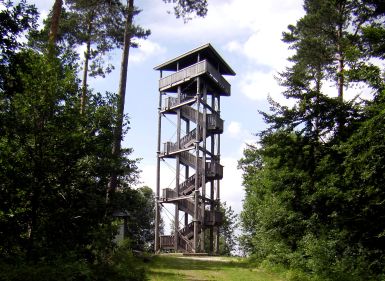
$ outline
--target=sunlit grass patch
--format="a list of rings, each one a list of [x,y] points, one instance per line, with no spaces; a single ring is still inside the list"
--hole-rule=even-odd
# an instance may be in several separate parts
[[[276,275],[254,267],[248,263],[246,259],[230,257],[205,257],[183,256],[180,254],[156,255],[148,266],[149,277],[151,281],[159,280],[160,281],[172,280],[207,281],[242,281],[246,280],[265,281],[284,281]]]

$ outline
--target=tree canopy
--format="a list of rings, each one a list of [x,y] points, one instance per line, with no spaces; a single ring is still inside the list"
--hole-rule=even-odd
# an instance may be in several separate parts
[[[383,58],[382,44],[377,36],[384,31],[384,8],[381,1],[309,0],[304,2],[305,15],[283,33],[283,39],[295,52],[289,59],[293,64],[279,74],[279,83],[286,88],[282,95],[295,101],[295,105],[291,107],[281,105],[271,100],[271,112],[261,112],[269,128],[259,134],[260,142],[258,146],[250,146],[244,152],[244,156],[238,163],[242,170],[246,195],[241,219],[245,233],[241,239],[242,245],[257,261],[281,264],[291,269],[297,277],[306,275],[309,280],[380,280],[384,275],[384,224],[383,220],[384,206],[383,180],[385,176],[383,167],[384,155],[382,151],[385,142],[380,127],[383,127],[384,73],[374,59]],[[374,98],[367,100],[359,99],[347,100],[345,92],[354,89],[357,84],[364,85]],[[323,86],[329,82],[335,85],[335,97],[326,93]]]

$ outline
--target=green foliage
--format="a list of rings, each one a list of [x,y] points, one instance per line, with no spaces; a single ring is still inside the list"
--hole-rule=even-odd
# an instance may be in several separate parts
[[[85,52],[85,59],[90,60],[89,73],[91,77],[100,76],[104,77],[115,68],[112,64],[105,65],[104,56],[115,48],[122,48],[124,39],[124,25],[125,17],[127,12],[121,2],[116,0],[112,1],[93,1],[74,0],[70,1],[66,1],[68,8],[68,12],[62,14],[61,27],[62,43],[67,44],[73,48],[75,43],[77,45],[89,45],[90,49]],[[132,38],[146,38],[150,35],[150,31],[144,29],[139,26],[133,25],[131,28]],[[133,48],[138,46],[132,43]],[[135,11],[136,15],[140,11]],[[49,26],[49,22],[45,23]]]
[[[116,232],[111,215],[113,208],[120,206],[118,201],[106,205],[106,190],[111,171],[118,171],[120,189],[125,190],[137,177],[136,160],[128,159],[131,149],[124,149],[118,159],[114,159],[111,152],[112,148],[113,130],[116,119],[116,95],[108,93],[104,95],[91,93],[88,107],[84,114],[80,114],[79,97],[80,88],[75,70],[71,65],[47,55],[25,48],[11,49],[6,41],[1,45],[9,51],[2,61],[1,81],[8,81],[1,84],[0,99],[0,189],[1,193],[0,214],[0,261],[2,270],[0,280],[144,280],[144,271],[138,268],[129,248],[114,250],[113,238]],[[10,33],[23,31],[23,27],[18,30],[6,30]],[[26,18],[26,25],[30,20]],[[107,272],[111,278],[106,277]],[[103,273],[98,271],[104,269]]]
[[[126,232],[125,230],[126,237],[130,242],[132,249],[139,251],[153,251],[154,249],[155,202],[155,195],[150,187],[145,186],[137,189],[133,189],[129,188],[114,195],[115,199],[116,209],[122,210],[127,215],[126,222]]]
[[[32,29],[35,27],[37,19],[37,12],[34,6],[28,5],[27,6],[26,1],[21,1],[16,6],[10,1],[2,1],[4,8],[0,12],[0,91],[1,93],[5,85],[8,80],[7,76],[8,68],[7,66],[14,55],[21,46],[20,39],[26,32],[28,29]]]
[[[93,280],[99,281],[105,280],[118,281],[122,280],[133,281],[138,281],[147,280],[144,268],[142,264],[141,260],[133,256],[129,242],[119,247],[114,251],[105,256],[105,259],[96,264],[92,267],[93,273]]]
[[[29,264],[21,263],[17,265],[13,264],[7,264],[3,263],[0,265],[2,269],[0,276],[0,280],[5,281],[39,281],[37,280],[45,281],[49,281],[53,280],[64,281],[70,280],[72,281],[89,280],[93,280],[91,271],[85,261],[78,261],[74,262],[62,260],[48,263]]]
[[[23,248],[29,256],[53,255],[56,251],[64,252],[74,247],[87,251],[87,246],[94,238],[92,233],[104,222],[105,210],[105,188],[111,167],[111,156],[104,149],[111,145],[111,123],[104,124],[104,128],[94,125],[106,118],[112,121],[114,116],[99,116],[102,112],[113,115],[113,111],[106,111],[104,107],[112,107],[107,100],[98,104],[88,116],[83,117],[79,116],[78,110],[76,77],[70,69],[60,69],[60,65],[51,62],[45,56],[29,51],[18,53],[10,68],[11,79],[16,82],[7,84],[2,95],[2,133],[0,141],[2,167],[0,173],[3,198],[1,209],[2,236],[6,242],[1,252],[12,255],[14,242]]]
[[[5,58],[9,55],[13,54],[16,49],[22,45],[19,40],[20,38],[26,30],[34,28],[36,26],[37,16],[37,12],[36,8],[32,5],[28,5],[25,0],[20,1],[15,6],[11,0],[5,0],[1,1],[4,6],[0,12],[0,59],[3,64]]]
[[[207,7],[208,5],[207,0],[197,0],[193,1],[179,0],[162,0],[166,3],[173,3],[174,5],[174,13],[178,19],[179,18],[182,17],[184,20],[186,22],[191,19],[191,14],[195,14],[200,17],[202,17],[206,16],[207,12]]]
[[[220,206],[219,209],[222,214],[222,221],[221,225],[219,229],[220,233],[218,254],[221,256],[232,256],[237,249],[236,247],[238,238],[236,234],[236,230],[239,226],[239,222],[238,215],[234,213],[234,211],[231,206],[227,206],[226,202],[220,202]],[[205,234],[205,240],[209,242],[210,229],[206,229]],[[205,243],[205,251],[211,254],[210,247],[209,243]]]
[[[48,261],[43,261],[36,263],[31,263],[19,262],[18,264],[0,263],[2,270],[0,273],[0,280],[5,281],[50,281],[54,280],[61,281],[100,281],[105,280],[118,281],[122,280],[131,281],[136,281],[147,280],[144,267],[141,259],[134,257],[131,250],[127,245],[123,245],[115,250],[108,253],[103,260],[97,263],[90,265],[88,261],[73,258],[61,259],[55,259]]]
[[[286,280],[270,270],[266,270],[261,268],[256,268],[245,259],[241,258],[227,257],[220,257],[216,256],[212,257],[185,257],[180,254],[168,254],[166,255],[158,255],[152,258],[147,265],[150,280],[174,281],[191,280],[204,280],[227,281],[242,281],[247,280],[254,281],[271,281]]]
[[[382,43],[378,36],[383,33],[385,12],[382,5],[376,1],[325,1],[311,0],[304,3],[306,15],[302,18],[284,34],[284,39],[296,52],[290,59],[294,64],[280,75],[280,84],[286,87],[285,97],[295,99],[296,104],[290,108],[271,101],[273,113],[262,113],[270,127],[260,134],[260,147],[250,147],[244,151],[244,158],[239,161],[239,167],[243,170],[246,197],[241,218],[244,234],[241,239],[244,250],[251,254],[255,261],[262,264],[279,264],[289,268],[287,279],[293,280],[380,280],[384,275],[384,224],[383,220],[385,195],[383,191],[385,172],[384,135],[383,131],[384,117],[384,95],[383,70],[367,62],[370,57],[383,58]],[[364,102],[344,101],[341,87],[336,88],[339,98],[330,98],[322,92],[322,84],[329,80],[337,81],[337,85],[354,86],[355,82],[365,83],[374,92],[374,100]],[[335,68],[336,61],[341,68]]]
[[[234,211],[231,206],[227,206],[226,202],[222,202],[220,208],[222,215],[223,220],[220,229],[220,235],[221,233],[220,239],[221,239],[219,247],[219,255],[226,256],[231,256],[236,249],[236,243],[237,239],[235,231],[238,226],[238,215],[234,213]]]

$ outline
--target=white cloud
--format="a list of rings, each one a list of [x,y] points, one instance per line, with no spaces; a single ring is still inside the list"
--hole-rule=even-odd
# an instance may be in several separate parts
[[[244,190],[242,186],[242,173],[237,167],[238,160],[234,158],[226,157],[228,158],[222,158],[221,162],[224,167],[224,176],[221,182],[221,189],[220,194],[222,202],[226,201],[228,206],[232,207],[236,213],[240,213],[242,209],[242,201],[244,198]]]
[[[289,57],[289,51],[284,43],[280,39],[282,30],[272,30],[266,27],[252,34],[246,41],[243,45],[242,51],[248,58],[252,60],[257,64],[264,65],[276,70],[282,69],[285,66],[287,57]]]
[[[245,139],[240,146],[239,153],[240,151],[240,155],[243,155],[244,150],[250,146],[259,147],[260,147],[259,143],[258,142],[257,137],[254,139]]]
[[[346,89],[344,94],[345,96],[345,100],[351,100],[357,97],[357,96],[362,99],[367,100],[372,100],[374,96],[374,91],[364,83],[363,82],[361,83],[357,83],[351,84],[350,88]]]
[[[224,157],[228,157],[230,155],[233,157],[242,157],[244,148],[247,147],[245,143],[252,144],[256,142],[256,139],[251,139],[252,135],[249,130],[244,128],[240,122],[235,121],[231,121],[226,130],[222,138],[223,144],[231,144],[227,146],[227,148],[231,147],[233,148],[239,146],[239,149],[231,149],[227,151],[223,151],[222,154]]]
[[[132,53],[130,56],[130,61],[134,63],[137,63],[142,62],[156,55],[160,55],[164,53],[165,53],[166,49],[165,48],[160,46],[159,44],[148,39],[146,40],[140,39],[135,42],[139,44],[139,48],[132,48]]]
[[[224,49],[230,52],[241,52],[242,50],[242,44],[241,44],[238,42],[234,40],[233,40],[229,42],[224,46]]]
[[[161,171],[160,184],[160,193],[162,193],[162,189],[167,188],[175,188],[175,173],[173,169],[174,165],[171,160],[166,160],[161,162],[161,166],[160,167]],[[152,188],[155,194],[156,190],[156,164],[148,164],[140,167],[142,171],[140,177],[140,184],[137,186],[148,186]]]
[[[231,121],[229,125],[228,126],[227,130],[229,134],[230,137],[235,138],[239,136],[241,132],[241,125],[240,123],[235,121]]]
[[[283,1],[279,0],[264,1],[244,0],[227,0],[225,1],[210,1],[208,13],[205,18],[196,18],[185,24],[166,13],[170,6],[156,3],[158,9],[151,9],[151,13],[147,13],[143,24],[152,30],[152,39],[160,41],[172,34],[178,45],[182,42],[194,42],[195,46],[208,42],[212,42],[216,48],[222,49],[231,54],[229,61],[234,60],[238,75],[236,79],[241,81],[241,90],[248,99],[265,101],[269,93],[273,98],[282,100],[281,92],[274,78],[274,74],[283,69],[291,52],[286,44],[281,42],[282,32],[286,30],[288,24],[294,24],[303,15],[302,0]],[[147,11],[144,9],[143,14]]]
[[[254,10],[247,0],[243,0],[241,4],[239,1],[233,1],[231,9],[236,18],[239,22],[237,27],[248,31],[248,35],[242,41],[238,35],[236,39],[231,39],[225,46],[226,51],[246,57],[245,64],[249,68],[245,69],[240,82],[241,90],[248,98],[258,101],[266,101],[268,95],[279,102],[287,105],[288,102],[281,94],[283,90],[277,83],[274,76],[288,64],[287,59],[292,53],[286,44],[281,41],[282,32],[286,30],[288,24],[296,22],[303,13],[300,0],[294,1],[253,1]],[[239,17],[240,13],[243,16]]]
[[[292,105],[293,101],[286,99],[282,94],[285,88],[279,86],[275,78],[276,72],[273,71],[267,72],[256,71],[248,73],[241,79],[240,84],[240,88],[243,94],[249,98],[256,101],[266,101],[268,96],[272,97],[276,101],[283,105]]]
[[[232,40],[242,34],[247,36],[258,30],[274,28],[280,32],[285,29],[288,23],[292,23],[291,21],[301,10],[302,1],[298,0],[284,1],[290,3],[281,4],[281,0],[264,1],[244,0],[232,0],[228,1],[209,1],[208,12],[206,18],[196,18],[184,25],[181,19],[175,19],[174,15],[166,13],[170,10],[170,6],[159,3],[151,3],[152,8],[147,10],[143,6],[143,11],[138,18],[142,17],[141,24],[151,29],[154,37],[159,38],[172,35],[176,40],[190,41],[215,41],[224,43]]]
[[[361,83],[350,83],[349,88],[345,87],[344,88],[344,99],[345,101],[349,101],[358,97],[365,100],[371,100],[373,97],[373,90],[364,83],[360,82]],[[336,82],[330,81],[325,81],[322,86],[322,92],[326,95],[330,97],[334,97],[334,98],[338,96],[338,92]]]

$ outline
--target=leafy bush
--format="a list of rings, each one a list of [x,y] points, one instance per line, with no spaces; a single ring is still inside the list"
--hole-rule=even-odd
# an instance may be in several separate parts
[[[43,261],[36,263],[17,262],[12,264],[4,262],[0,263],[0,281],[87,281],[142,281],[147,280],[144,268],[142,265],[142,261],[134,257],[129,247],[125,244],[114,251],[104,256],[106,259],[100,262],[90,263],[85,260],[65,259],[59,259],[52,261]]]

